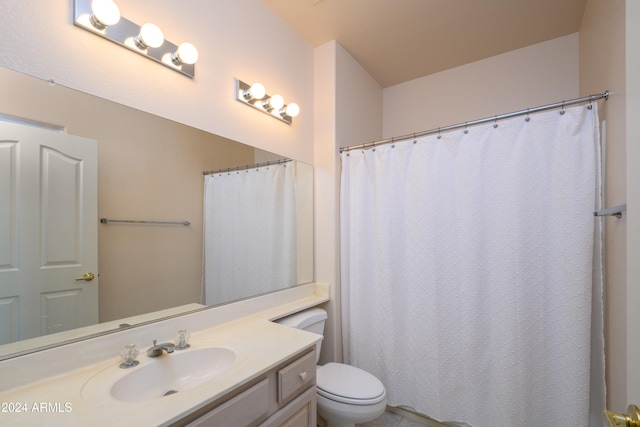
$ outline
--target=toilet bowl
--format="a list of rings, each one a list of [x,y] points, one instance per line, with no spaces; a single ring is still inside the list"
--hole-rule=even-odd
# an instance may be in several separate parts
[[[382,415],[386,407],[386,391],[382,383],[373,375],[363,370],[353,366],[337,363],[330,363],[318,367],[316,372],[318,413],[326,421],[330,427],[351,427],[357,424],[364,423],[375,419]]]
[[[319,416],[327,422],[327,427],[353,427],[357,424],[365,423],[374,420],[384,413],[386,406],[386,390],[380,380],[373,375],[359,368],[345,364],[332,362],[322,366],[317,366],[316,376],[317,400],[317,408]],[[322,335],[327,314],[323,309],[313,308],[287,317],[277,321],[278,323]],[[317,345],[317,359],[319,358],[321,341]]]

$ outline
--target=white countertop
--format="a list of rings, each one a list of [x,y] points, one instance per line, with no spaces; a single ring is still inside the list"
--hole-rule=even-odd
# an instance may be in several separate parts
[[[128,369],[117,368],[120,362],[119,354],[120,348],[114,348],[110,356],[99,361],[0,392],[0,425],[21,426],[61,426],[166,425],[179,419],[266,372],[288,358],[316,344],[323,337],[314,334],[280,325],[269,321],[327,301],[327,296],[314,294],[288,301],[275,301],[263,310],[251,315],[246,315],[191,333],[191,348],[179,352],[196,351],[200,348],[220,346],[232,349],[237,356],[233,365],[215,378],[195,388],[156,399],[138,402],[125,402],[114,399],[109,393],[110,385],[118,379],[134,370],[174,354],[164,354],[158,358],[150,358],[145,354],[148,346],[135,344],[140,348],[139,365]],[[26,363],[17,359],[0,362],[0,379],[12,374],[12,363],[18,376],[26,367],[18,365]],[[47,355],[55,365],[55,357],[68,357],[68,352],[51,349],[49,355],[38,354],[40,362]],[[89,380],[99,374],[105,379],[103,391]],[[200,316],[211,316],[214,309],[189,315],[192,320]],[[148,336],[148,342],[159,337]],[[143,330],[130,337],[139,337]],[[77,346],[77,351],[83,351],[83,346]]]

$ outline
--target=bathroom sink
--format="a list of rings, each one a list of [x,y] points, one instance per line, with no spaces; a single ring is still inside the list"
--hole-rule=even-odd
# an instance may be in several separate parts
[[[137,402],[163,398],[163,397],[195,388],[219,376],[232,366],[236,358],[235,352],[229,348],[221,347],[210,347],[210,348],[179,350],[153,359],[147,364],[130,368],[127,373],[112,384],[109,391],[111,396],[117,400],[129,402]],[[103,372],[89,381],[95,384],[83,390],[88,392],[96,386],[95,382],[102,382],[103,386],[109,387],[109,383],[106,379],[107,373]],[[121,372],[120,367],[115,369]],[[115,370],[111,370],[112,375]]]

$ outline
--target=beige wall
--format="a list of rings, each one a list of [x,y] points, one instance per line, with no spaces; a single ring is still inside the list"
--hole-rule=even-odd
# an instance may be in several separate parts
[[[605,128],[606,151],[605,204],[608,207],[626,203],[626,140],[625,115],[625,3],[621,1],[589,0],[579,29],[580,39],[580,92],[581,96],[606,90],[610,92],[609,101],[601,102],[599,111],[601,120],[606,123]],[[626,251],[627,215],[619,219],[612,217],[605,218],[605,321],[607,404],[608,408],[617,411],[627,410],[626,388]]]
[[[384,138],[388,138],[465,122],[578,97],[578,35],[574,34],[489,58],[384,89],[384,109],[383,128]]]
[[[315,177],[314,197],[315,201],[314,254],[314,275],[317,282],[330,284],[330,302],[327,306],[328,316],[321,353],[320,363],[342,360],[340,331],[339,326],[340,319],[339,280],[338,201],[339,166],[336,151],[336,60],[337,43],[330,42],[315,49],[314,56],[314,94],[316,131],[314,137],[314,167]]]
[[[331,293],[331,303],[326,307],[330,315],[325,330],[325,339],[322,350],[321,363],[342,360],[340,308],[339,194],[340,164],[338,147],[380,139],[382,132],[382,88],[342,46],[335,42],[329,42],[315,50],[315,79],[316,125],[315,150],[316,192],[315,275],[316,281],[332,284]]]
[[[640,104],[640,52],[637,47],[640,39],[640,3],[636,0],[626,0],[626,9],[626,125],[627,155],[626,159],[627,171],[627,196],[628,210],[627,221],[628,227],[627,252],[627,291],[626,306],[627,336],[626,355],[627,401],[621,403],[640,405],[640,372],[637,363],[640,352],[640,311],[638,307],[640,300],[640,249],[640,218],[638,214],[640,210],[640,169],[638,165],[640,161]]]
[[[277,17],[259,0],[160,2],[152,0],[117,0],[123,17],[139,24],[150,21],[162,28],[167,39],[175,44],[188,40],[198,47],[200,54],[195,78],[191,79],[73,25],[73,0],[27,0],[21,1],[1,0],[0,5],[0,65],[105,98],[263,149],[313,164],[313,49]],[[234,82],[236,77],[250,83],[261,81],[270,93],[279,92],[285,99],[299,104],[301,112],[290,126],[237,102],[234,97]]]

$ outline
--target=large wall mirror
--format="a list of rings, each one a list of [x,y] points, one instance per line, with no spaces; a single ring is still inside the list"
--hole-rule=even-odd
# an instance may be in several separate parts
[[[76,136],[97,142],[97,214],[93,219],[97,235],[97,271],[84,271],[82,261],[74,261],[81,279],[84,273],[95,273],[95,280],[74,280],[65,296],[94,287],[97,291],[95,320],[72,329],[65,326],[78,310],[75,300],[41,292],[20,296],[20,290],[29,288],[27,281],[16,283],[13,275],[24,263],[25,254],[16,250],[16,224],[25,224],[27,215],[15,207],[16,192],[12,183],[33,179],[9,171],[17,155],[24,156],[14,144],[17,138],[0,135],[0,236],[4,243],[0,242],[0,324],[0,360],[101,333],[106,333],[167,317],[206,308],[203,292],[203,219],[204,171],[235,169],[250,165],[278,162],[281,156],[140,111],[0,67],[0,124],[30,128],[43,123],[63,129],[38,131]],[[312,167],[298,162],[286,162],[296,164],[296,237],[295,251],[286,256],[295,257],[296,273],[288,280],[277,283],[273,289],[247,289],[234,297],[245,298],[313,281]],[[59,168],[64,176],[67,164],[73,164],[77,159],[51,148],[52,169]],[[65,210],[64,204],[60,210],[49,209],[47,215],[58,217],[65,225],[77,210]],[[111,220],[157,221],[163,224],[117,222],[99,223],[99,217]],[[32,322],[39,333],[24,333],[21,323]],[[47,221],[41,212],[36,215],[35,232]],[[43,244],[30,255],[42,258]],[[254,239],[265,240],[270,233],[259,233]],[[64,225],[49,234],[64,234]],[[21,299],[34,299],[31,305],[25,305]],[[64,261],[49,269],[59,271]],[[247,257],[241,261],[249,266],[253,261]],[[84,167],[75,165],[70,170],[76,171]],[[231,301],[219,300],[211,304],[227,303]],[[58,197],[53,193],[41,199]]]

